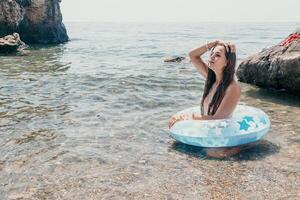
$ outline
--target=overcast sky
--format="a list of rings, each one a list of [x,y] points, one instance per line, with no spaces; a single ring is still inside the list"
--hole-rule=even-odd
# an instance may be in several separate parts
[[[300,22],[300,0],[62,0],[61,7],[64,21],[95,21],[118,22],[136,21],[139,22],[188,22],[211,21],[252,21],[256,22],[275,21],[279,21]]]

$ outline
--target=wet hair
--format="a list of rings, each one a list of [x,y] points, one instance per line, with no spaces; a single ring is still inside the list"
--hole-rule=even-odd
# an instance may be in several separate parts
[[[227,46],[229,51],[227,51],[227,47],[223,44],[219,44],[216,46],[224,46],[225,50],[225,56],[227,60],[227,65],[224,67],[222,79],[212,99],[209,103],[207,114],[208,115],[214,115],[216,112],[225,94],[225,92],[228,87],[233,80],[234,78],[235,69],[236,61],[236,56],[235,52],[230,52],[230,48],[231,47]],[[208,69],[208,73],[207,78],[205,84],[204,91],[201,102],[200,111],[201,109],[201,114],[204,115],[204,101],[211,89],[216,80],[216,76],[214,72],[214,71],[209,68]],[[214,47],[211,51],[213,51]]]

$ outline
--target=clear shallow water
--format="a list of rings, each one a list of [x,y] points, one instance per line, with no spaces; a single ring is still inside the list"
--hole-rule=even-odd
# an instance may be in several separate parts
[[[66,23],[71,42],[55,46],[32,46],[28,56],[19,57],[13,56],[0,56],[0,183],[0,199],[39,199],[80,198],[87,199],[100,198],[121,199],[144,198],[152,199],[181,198],[194,199],[200,196],[220,198],[227,197],[264,199],[297,197],[300,177],[299,137],[300,103],[299,98],[276,92],[256,88],[245,84],[241,84],[243,92],[241,103],[259,107],[269,115],[272,123],[272,129],[262,142],[253,148],[243,152],[236,156],[225,160],[206,159],[203,149],[176,143],[168,136],[167,125],[169,117],[178,111],[198,104],[204,82],[190,63],[164,63],[163,59],[170,56],[186,56],[189,50],[209,40],[218,39],[235,42],[238,49],[238,61],[266,47],[278,43],[300,25],[299,23],[232,23],[168,24]]]

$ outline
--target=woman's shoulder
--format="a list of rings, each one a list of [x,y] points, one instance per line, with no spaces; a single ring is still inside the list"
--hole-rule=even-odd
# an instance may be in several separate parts
[[[229,85],[227,90],[229,91],[227,92],[234,93],[240,96],[241,92],[241,89],[237,81],[233,80]]]

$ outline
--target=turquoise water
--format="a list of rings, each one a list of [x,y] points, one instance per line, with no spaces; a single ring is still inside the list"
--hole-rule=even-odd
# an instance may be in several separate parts
[[[264,48],[277,44],[298,27],[300,23],[201,23],[197,24],[171,23],[73,23],[65,23],[71,40],[67,43],[55,46],[31,46],[28,56],[0,56],[0,177],[1,182],[0,195],[1,199],[34,198],[68,198],[79,197],[84,193],[86,198],[164,198],[195,198],[201,195],[211,197],[216,194],[243,197],[248,194],[258,198],[265,197],[281,197],[297,195],[299,184],[299,141],[300,102],[298,98],[281,93],[259,89],[242,83],[243,93],[241,103],[258,107],[266,112],[270,117],[272,129],[261,144],[228,160],[219,160],[207,159],[200,149],[176,143],[168,136],[167,125],[169,117],[180,110],[199,104],[204,81],[189,62],[179,63],[163,63],[164,58],[171,56],[187,56],[188,51],[209,40],[219,39],[236,43],[239,62],[248,56]],[[221,189],[225,183],[231,185],[230,194]],[[265,195],[264,190],[273,191]],[[280,191],[285,188],[285,194]]]

